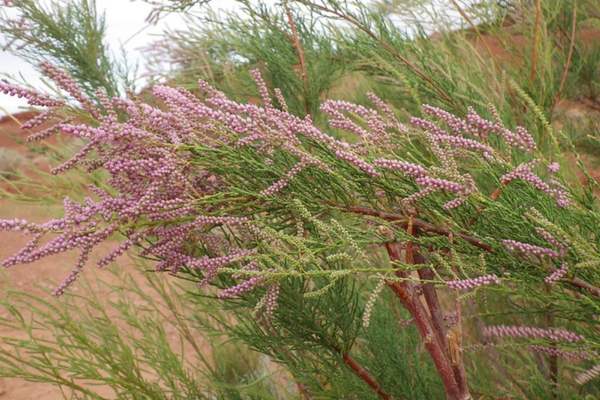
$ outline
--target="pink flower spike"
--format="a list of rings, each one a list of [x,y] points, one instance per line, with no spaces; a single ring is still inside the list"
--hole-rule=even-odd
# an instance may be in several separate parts
[[[381,159],[373,160],[373,164],[380,167],[393,170],[400,171],[411,177],[419,177],[427,175],[427,170],[423,166],[399,160]]]
[[[514,240],[506,239],[507,240],[502,240],[502,244],[508,249],[512,251],[517,251],[526,254],[541,257],[546,256],[552,258],[556,258],[560,257],[560,254],[554,250],[547,248],[534,245],[527,243],[519,242]]]
[[[466,121],[448,112],[437,107],[425,104],[422,107],[423,112],[444,122],[455,134],[459,134],[467,130],[467,125]]]
[[[558,357],[573,361],[577,361],[589,359],[593,359],[598,357],[597,353],[593,351],[580,350],[578,351],[566,351],[555,347],[551,347],[539,345],[532,345],[528,347],[533,351],[546,354],[551,356]]]
[[[278,300],[280,291],[280,287],[279,283],[275,283],[270,286],[269,287],[265,296],[265,300],[264,305],[265,310],[264,314],[266,318],[270,321],[273,317],[274,313],[278,306]]]
[[[379,177],[382,175],[376,171],[374,167],[370,164],[361,159],[356,155],[352,153],[342,150],[336,150],[335,155],[340,159],[346,161],[355,166],[364,172],[373,177]]]
[[[568,266],[566,263],[562,263],[561,267],[553,272],[544,279],[544,281],[548,284],[554,284],[559,281],[567,274],[568,270]]]
[[[439,190],[443,190],[456,193],[462,192],[464,190],[464,186],[458,183],[443,179],[427,177],[428,176],[421,176],[416,179],[417,184],[425,188],[431,188]]]
[[[293,167],[280,179],[267,188],[260,192],[261,195],[266,196],[271,196],[279,192],[287,186],[292,179],[306,167],[309,164],[304,162],[299,162]]]
[[[554,173],[553,174],[558,172],[560,168],[560,166],[557,162],[553,162],[549,164],[547,168],[550,173]]]
[[[40,65],[42,73],[54,81],[60,88],[64,90],[76,99],[83,107],[87,111],[96,118],[100,117],[98,110],[92,103],[90,99],[84,94],[81,88],[71,76],[66,72],[60,69],[48,62],[44,61]]]
[[[248,279],[237,285],[228,288],[221,291],[217,295],[219,299],[226,299],[234,297],[238,297],[247,292],[253,289],[261,282],[262,282],[263,278],[259,276],[253,276]]]
[[[535,338],[546,339],[559,342],[576,342],[584,340],[584,337],[576,333],[560,328],[547,328],[549,329],[526,326],[516,326],[497,325],[493,326],[488,326],[483,329],[484,336],[503,337],[528,338]]]
[[[537,189],[555,198],[558,207],[563,208],[568,207],[571,203],[568,193],[560,184],[557,184],[553,179],[551,182],[552,186],[544,181],[532,171],[532,168],[539,160],[534,160],[527,163],[524,163],[518,166],[512,171],[504,175],[500,179],[503,185],[508,185],[511,181],[519,179],[532,184]]]
[[[266,109],[267,108],[273,108],[271,98],[266,84],[262,76],[262,75],[258,69],[252,69],[250,73],[256,84],[261,98]]]
[[[5,81],[0,81],[0,93],[2,93],[19,98],[23,98],[27,100],[29,105],[33,106],[52,107],[59,107],[64,104],[62,101],[54,99],[44,94],[39,93],[36,91],[11,84]]]
[[[447,281],[446,283],[449,288],[459,290],[467,290],[486,285],[496,284],[500,284],[500,279],[494,274],[489,274],[491,275],[486,275],[475,278],[460,280]]]

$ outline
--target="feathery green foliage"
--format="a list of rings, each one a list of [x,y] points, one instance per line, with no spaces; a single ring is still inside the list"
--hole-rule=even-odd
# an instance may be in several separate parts
[[[154,47],[154,60],[171,59],[177,66],[168,78],[185,87],[194,88],[199,77],[214,84],[220,89],[238,99],[257,95],[248,73],[249,69],[259,67],[265,78],[272,86],[280,89],[291,111],[300,115],[317,115],[320,102],[345,69],[345,58],[319,24],[315,14],[301,13],[292,7],[269,7],[262,2],[240,1],[235,11],[223,14],[209,13],[203,16],[189,17],[187,28],[168,31],[160,42],[162,46]],[[156,71],[161,75],[165,71]]]
[[[0,31],[9,49],[14,49],[15,53],[37,66],[42,60],[48,60],[63,68],[71,74],[90,96],[95,97],[95,90],[102,88],[110,95],[116,95],[119,91],[118,68],[107,47],[105,35],[106,27],[104,15],[98,13],[95,0],[59,1],[54,0],[47,4],[33,0],[15,0],[7,10],[0,11]]]
[[[266,378],[277,372],[260,364],[257,354],[248,351],[239,343],[228,340],[215,327],[209,332],[214,336],[209,336],[198,319],[205,318],[197,313],[196,303],[186,303],[183,288],[155,274],[144,275],[113,272],[111,279],[82,284],[78,293],[70,293],[58,302],[8,288],[2,300],[3,316],[0,320],[0,326],[13,332],[23,332],[14,336],[2,335],[0,355],[0,376],[22,378],[32,382],[43,382],[59,387],[65,398],[98,399],[195,399],[229,398],[248,399],[276,399],[289,398],[285,391],[267,384]]]

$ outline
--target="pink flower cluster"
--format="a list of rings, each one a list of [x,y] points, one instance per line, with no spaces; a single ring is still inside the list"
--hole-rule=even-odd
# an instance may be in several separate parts
[[[225,289],[219,292],[218,297],[221,299],[225,299],[229,298],[238,297],[245,293],[254,289],[257,285],[263,281],[263,278],[259,276],[253,276],[248,279],[234,286]]]
[[[547,168],[548,170],[548,172],[553,173],[553,174],[558,172],[560,168],[560,166],[557,162],[553,162],[549,164]]]
[[[452,171],[457,150],[461,149],[479,152],[490,161],[494,160],[494,151],[491,146],[466,136],[477,137],[485,140],[489,134],[493,132],[504,138],[507,143],[512,146],[528,152],[535,150],[536,146],[532,136],[522,127],[515,128],[514,132],[506,128],[497,117],[495,122],[487,120],[476,113],[473,109],[470,108],[465,120],[438,108],[424,104],[423,109],[424,114],[437,119],[448,127],[451,132],[450,134],[438,124],[428,119],[414,117],[410,119],[412,125],[425,131],[430,141],[435,154],[441,162],[445,170]],[[434,178],[421,174],[420,178],[424,189],[404,201],[420,199],[439,189],[460,194],[455,198],[444,205],[445,210],[457,207],[463,203],[468,195],[475,190],[473,185],[466,183],[456,183],[460,188],[448,183],[443,184]],[[551,186],[533,177],[523,168],[516,172],[514,176],[506,175],[502,181],[518,178],[527,180],[534,183],[538,187],[555,197],[559,206],[563,207],[569,204],[569,200],[565,190],[556,185]],[[457,181],[472,181],[468,175],[461,178],[454,171]],[[381,166],[393,169],[403,167],[381,164]]]
[[[508,249],[512,251],[517,251],[525,254],[530,255],[541,257],[546,256],[552,258],[556,258],[561,257],[559,253],[552,249],[521,242],[509,239],[504,239],[506,240],[502,240],[503,245]]]
[[[536,144],[532,136],[524,127],[518,126],[512,131],[505,127],[499,120],[496,110],[492,108],[493,114],[495,114],[497,121],[490,121],[477,114],[473,108],[469,107],[468,113],[466,118],[467,130],[474,135],[485,138],[492,132],[497,134],[503,138],[509,145],[527,152],[533,152],[536,148]]]
[[[54,115],[54,110],[52,109],[40,113],[36,116],[30,119],[21,125],[21,128],[27,130],[27,129],[31,129],[37,127],[50,120]]]
[[[0,81],[0,93],[1,93],[20,98],[26,99],[31,106],[52,107],[59,107],[64,104],[62,101],[54,99],[48,96],[29,89],[24,88],[8,83],[9,82]]]
[[[572,203],[567,192],[557,181],[551,181],[550,184],[545,182],[532,171],[532,167],[538,162],[535,160],[530,162],[518,165],[513,171],[506,174],[501,177],[501,183],[505,185],[509,184],[511,181],[519,179],[532,184],[537,189],[546,193],[555,198],[558,206],[562,208],[567,207]]]
[[[0,220],[0,231],[21,231],[25,233],[38,232],[43,231],[43,228],[38,224],[30,223],[23,219],[18,219],[14,219],[6,220]]]
[[[380,158],[373,161],[373,164],[379,167],[387,169],[394,170],[402,172],[407,175],[414,178],[427,176],[428,172],[423,166],[416,164],[398,160],[393,160]]]
[[[271,320],[275,311],[278,306],[278,301],[280,290],[280,284],[276,283],[269,286],[263,300],[264,316],[267,320]]]
[[[348,102],[339,100],[327,100],[321,106],[321,111],[329,116],[329,125],[334,128],[339,129],[356,134],[359,138],[368,140],[377,135],[386,136],[385,125],[380,117],[378,113],[363,106]],[[351,119],[346,113],[364,118],[371,129],[367,130]]]
[[[227,299],[241,296],[246,293],[251,291],[266,281],[263,276],[258,275],[254,275],[236,285],[221,290],[216,296],[220,299]],[[274,312],[278,305],[278,299],[280,290],[280,286],[277,282],[269,285],[264,296],[256,306],[263,309],[263,316],[267,321],[271,320]],[[243,275],[243,271],[259,271],[258,263],[252,261],[241,268],[240,273],[231,276],[236,279]]]
[[[448,125],[452,132],[456,134],[460,134],[468,130],[468,125],[466,121],[442,109],[429,105],[422,105],[422,111],[426,114],[439,119]]]
[[[299,162],[286,173],[286,175],[270,186],[262,191],[261,190],[261,195],[266,196],[271,196],[279,192],[288,185],[291,180],[307,166],[307,163]]]
[[[252,220],[246,217],[222,216],[212,216],[200,215],[195,218],[195,224],[199,226],[202,225],[217,224],[230,225],[238,225],[248,223]]]
[[[387,142],[389,138],[390,130],[402,132],[407,130],[397,119],[389,106],[373,93],[368,93],[368,96],[372,103],[378,108],[380,112],[366,107],[345,101],[337,100],[327,100],[321,106],[321,111],[329,116],[329,125],[334,128],[340,129],[354,134],[367,143],[380,144]],[[366,126],[362,126],[357,119],[363,120]]]
[[[394,129],[399,132],[407,132],[407,127],[403,124],[398,121],[393,111],[390,106],[375,94],[371,92],[367,92],[367,96],[371,102],[378,110],[382,115],[384,120],[387,127]]]
[[[262,191],[262,195],[273,195],[283,190],[302,169],[312,167],[328,170],[324,163],[305,151],[301,145],[300,136],[324,145],[340,158],[374,177],[382,175],[373,166],[359,156],[360,148],[337,139],[319,130],[308,117],[303,119],[273,107],[265,82],[257,71],[252,72],[265,106],[236,103],[204,82],[198,82],[204,96],[201,100],[184,89],[155,86],[152,93],[167,107],[160,109],[131,99],[111,98],[98,91],[98,106],[80,89],[69,75],[45,62],[40,68],[63,90],[80,104],[95,120],[93,125],[62,121],[30,138],[41,139],[59,131],[88,142],[72,158],[54,169],[53,173],[61,173],[71,168],[83,166],[89,170],[104,169],[110,174],[107,184],[111,187],[111,194],[95,187],[90,188],[94,198],[88,196],[82,204],[66,201],[64,218],[45,224],[30,224],[25,221],[0,221],[0,230],[20,230],[34,235],[33,239],[19,252],[3,262],[6,266],[32,262],[44,256],[79,248],[80,257],[73,271],[54,293],[61,294],[76,279],[96,245],[116,232],[125,230],[128,237],[97,263],[104,267],[134,246],[140,248],[142,255],[158,259],[156,270],[167,270],[175,274],[183,267],[202,270],[205,283],[215,277],[223,267],[252,257],[255,250],[232,247],[212,231],[214,225],[235,225],[240,232],[250,227],[251,221],[245,217],[206,216],[194,205],[193,198],[219,190],[219,179],[191,165],[189,152],[179,150],[182,144],[202,143],[217,146],[224,141],[222,131],[238,134],[238,146],[251,146],[268,155],[276,149],[283,149],[299,159],[298,163],[280,179]],[[403,126],[398,122],[388,106],[372,94],[371,99],[384,115],[368,108],[333,102],[329,106],[340,124],[348,112],[360,114],[366,121],[365,132],[371,142],[377,137],[387,137],[387,129],[402,130]],[[28,98],[30,104],[54,108],[62,106],[65,102],[2,82],[0,88],[4,92]],[[199,257],[190,253],[189,243],[200,238],[212,254]],[[267,313],[274,309],[278,287],[272,285],[264,304]],[[49,120],[52,109],[26,124],[29,128]],[[285,110],[284,100],[280,97],[278,101]],[[43,242],[44,236],[52,236],[51,240]]]
[[[536,233],[541,237],[547,242],[553,246],[558,250],[560,256],[563,257],[565,256],[567,252],[567,248],[564,244],[559,241],[549,232],[542,228],[538,227],[536,227]]]
[[[502,137],[509,145],[527,152],[532,152],[537,148],[533,138],[525,128],[519,126],[512,131],[505,127],[498,118],[495,109],[491,109],[496,116],[497,121],[490,121],[477,114],[473,108],[469,107],[467,115],[465,119],[460,118],[446,111],[436,107],[428,105],[424,105],[422,109],[424,113],[441,121],[449,128],[453,135],[451,135],[434,123],[430,121],[418,118],[411,118],[412,124],[430,132],[435,137],[439,140],[448,142],[453,147],[481,151],[486,158],[493,159],[493,153],[490,147],[474,140],[464,138],[463,135],[471,135],[486,139],[491,132],[495,133]]]
[[[198,258],[190,254],[188,243],[198,237],[203,237],[209,243],[218,242],[217,237],[211,230],[213,226],[246,224],[251,221],[245,217],[200,215],[190,201],[199,191],[211,190],[215,183],[204,172],[193,169],[188,162],[186,153],[179,152],[174,145],[187,141],[194,143],[196,132],[208,132],[209,118],[214,117],[233,126],[249,125],[235,116],[229,104],[229,113],[203,105],[183,91],[155,89],[172,108],[166,112],[147,105],[127,100],[100,96],[102,108],[96,107],[67,74],[46,63],[42,65],[43,71],[99,120],[96,126],[63,122],[38,134],[36,138],[46,137],[55,131],[61,131],[88,141],[74,157],[53,170],[56,174],[78,165],[85,165],[89,168],[103,168],[111,174],[108,183],[115,194],[110,194],[96,187],[89,188],[97,198],[88,197],[80,204],[65,199],[64,218],[37,225],[23,220],[0,220],[0,229],[18,231],[35,235],[23,249],[2,262],[5,267],[32,262],[50,255],[79,248],[80,256],[73,270],[53,293],[60,295],[74,282],[88,260],[93,249],[125,226],[128,238],[98,262],[98,267],[106,266],[133,246],[142,247],[142,254],[159,258],[157,269],[175,273],[183,266],[202,270],[206,278],[214,277],[220,268],[252,256],[254,249],[218,248],[223,253]],[[28,98],[32,105],[58,107],[64,103],[32,91],[1,83],[0,90]],[[46,115],[37,119],[25,126],[32,126],[47,120]],[[116,117],[117,112],[126,112],[127,118],[118,122]],[[50,240],[43,242],[44,236],[51,236]],[[162,221],[157,226],[152,221]],[[136,222],[145,222],[137,227]]]
[[[449,136],[448,132],[438,126],[438,125],[431,121],[426,119],[415,117],[411,117],[409,122],[414,126],[419,128],[430,133],[433,137],[444,136]]]
[[[372,165],[367,162],[363,160],[354,153],[342,150],[336,150],[335,155],[340,159],[346,161],[352,164],[369,175],[373,177],[380,177],[381,175]]]
[[[500,284],[500,279],[494,274],[490,274],[474,278],[462,280],[457,280],[447,281],[446,284],[449,288],[459,290],[469,290],[478,287],[486,285],[495,284]]]
[[[469,132],[486,140],[490,133],[494,132],[498,126],[496,122],[490,121],[484,118],[477,114],[473,108],[469,107],[466,117],[467,128]]]
[[[529,348],[533,351],[546,354],[551,356],[558,357],[574,361],[593,359],[597,358],[598,354],[592,351],[581,350],[577,351],[568,351],[560,349],[555,347],[551,347],[539,345],[530,345]]]
[[[259,70],[255,69],[250,72],[256,84],[262,101],[265,108],[271,108],[273,107],[270,95],[266,84]]]
[[[283,95],[283,94],[279,88],[275,88],[274,90],[274,94],[283,112],[289,112],[287,103]]]
[[[503,245],[508,249],[512,251],[517,251],[527,255],[538,257],[563,258],[565,257],[568,251],[566,246],[555,238],[551,233],[540,227],[536,227],[536,233],[555,248],[558,250],[556,250],[549,248],[507,239],[502,241]],[[544,278],[544,281],[548,284],[554,284],[562,279],[568,272],[568,264],[564,261],[560,267]]]
[[[87,111],[96,118],[99,118],[100,114],[97,108],[93,105],[91,100],[84,94],[81,89],[71,76],[48,62],[41,62],[40,67],[42,73],[55,82],[58,86],[76,99],[83,107]]]
[[[416,178],[416,183],[425,188],[431,188],[437,190],[444,190],[450,192],[456,193],[460,193],[464,188],[461,184],[451,181],[444,179],[435,178],[425,176]]]
[[[91,250],[92,244],[84,247],[73,270],[70,272],[60,285],[53,290],[53,294],[56,296],[62,295],[69,286],[74,283],[80,273],[83,269],[89,257]]]
[[[434,123],[428,120],[416,117],[412,117],[410,120],[411,124],[424,130],[427,131],[432,139],[440,143],[444,143],[455,149],[463,149],[476,151],[480,151],[486,159],[493,160],[493,149],[489,146],[478,141],[457,135],[461,132],[459,131],[454,131],[455,135],[451,135]],[[448,115],[449,123],[452,123],[451,127],[457,128],[465,126],[457,123],[453,123],[451,117],[455,119],[457,118],[444,111],[444,113]]]
[[[415,178],[415,182],[421,187],[421,190],[403,199],[403,203],[407,204],[411,204],[437,191],[442,190],[448,192],[457,194],[459,196],[443,205],[444,209],[451,209],[460,206],[471,192],[472,188],[466,185],[448,180],[431,177],[427,169],[420,165],[399,160],[393,160],[381,158],[373,161],[373,165],[383,168],[402,172],[406,175]]]
[[[550,329],[526,326],[517,326],[495,325],[493,326],[487,326],[483,328],[483,334],[487,336],[500,337],[529,338],[533,338],[546,339],[558,342],[576,342],[584,340],[584,337],[576,333],[560,328],[548,328]]]
[[[557,282],[563,278],[568,272],[568,264],[563,262],[560,268],[554,271],[543,280],[548,284],[553,284]]]

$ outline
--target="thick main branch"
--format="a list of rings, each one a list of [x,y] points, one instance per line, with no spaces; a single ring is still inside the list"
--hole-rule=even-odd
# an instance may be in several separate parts
[[[388,285],[396,295],[404,306],[411,314],[422,339],[425,347],[431,356],[445,389],[446,395],[449,400],[460,400],[461,398],[459,387],[456,381],[452,367],[444,349],[433,329],[427,312],[416,294],[413,284],[407,280],[400,282],[389,282]],[[398,243],[387,243],[386,247],[390,260],[395,261],[400,260],[400,251]],[[398,271],[400,277],[405,278],[406,272]]]

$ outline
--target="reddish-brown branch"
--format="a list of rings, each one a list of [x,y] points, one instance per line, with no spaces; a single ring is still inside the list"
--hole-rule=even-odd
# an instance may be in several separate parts
[[[447,332],[448,346],[448,351],[450,355],[450,358],[459,389],[464,398],[470,398],[469,390],[467,380],[467,373],[464,365],[462,341],[463,336],[462,329],[462,307],[459,299],[455,297],[455,309],[457,321],[455,325]]]
[[[431,282],[435,279],[433,271],[429,268],[422,268],[418,270],[419,278],[423,281],[428,282],[421,285],[423,292],[431,317],[432,327],[440,343],[451,363],[455,378],[462,398],[470,398],[466,374],[462,358],[462,354],[460,330],[451,337],[454,339],[451,343],[444,323],[443,311],[435,287]],[[418,253],[415,257],[416,263],[421,263],[425,261]]]
[[[297,389],[300,394],[302,399],[305,400],[312,400],[312,398],[309,393],[305,385],[304,384],[297,381],[296,380],[296,385]]]
[[[403,305],[411,314],[425,346],[432,359],[445,388],[446,395],[449,400],[457,400],[462,399],[450,362],[442,346],[433,330],[428,314],[415,292],[414,287],[409,281],[404,281],[400,282],[389,282],[388,286],[392,289]],[[398,243],[386,243],[386,248],[391,261],[400,260],[401,255]],[[399,277],[406,277],[406,272],[398,271]]]
[[[535,9],[536,7],[534,34],[532,47],[531,60],[530,81],[533,82],[537,73],[537,69],[538,53],[537,53],[541,30],[541,23],[542,13],[541,0],[536,0]]]
[[[561,97],[571,64],[573,52],[575,44],[576,29],[577,21],[577,3],[574,1],[573,6],[572,25],[571,29],[569,49],[567,58],[562,74],[560,83],[559,88],[556,95],[554,99],[552,109],[557,104]]]
[[[375,391],[380,398],[386,400],[392,400],[391,396],[383,390],[379,384],[369,372],[357,362],[348,354],[344,354],[343,357],[344,363],[360,378],[370,387]]]
[[[594,286],[584,281],[579,278],[572,278],[574,279],[570,279],[564,280],[565,282],[570,284],[581,289],[588,291],[594,295],[598,297],[600,297],[600,288]]]
[[[446,353],[448,348],[448,343],[446,335],[446,330],[444,325],[442,309],[434,286],[432,282],[435,278],[433,272],[430,268],[422,268],[418,270],[419,278],[423,281],[428,282],[421,285],[424,297],[431,315],[432,325],[441,344]],[[424,261],[420,255],[416,259],[417,263],[421,263]]]
[[[428,321],[427,314],[420,301],[416,300],[414,294],[407,288],[405,284],[394,282],[389,285],[394,292],[403,304],[405,308],[410,311],[413,316],[415,324],[420,334],[426,349],[430,354],[442,381],[446,392],[448,400],[456,400],[461,399],[458,386],[455,380],[453,371],[449,361],[439,343]]]
[[[463,336],[462,327],[462,305],[459,297],[458,296],[454,298],[456,317],[456,323],[447,331],[448,350],[450,358],[459,389],[464,398],[470,398],[469,388],[468,387],[466,370],[464,364],[462,340]],[[451,244],[452,242],[452,238],[450,238]]]
[[[302,46],[296,24],[293,17],[291,10],[289,9],[287,1],[283,1],[283,5],[288,21],[288,23],[292,32],[292,43],[297,53],[298,58],[300,66],[300,71],[303,84],[304,92],[303,96],[304,100],[305,113],[309,115],[308,92],[309,88],[308,83],[308,76],[305,58],[304,50]]]
[[[442,311],[434,285],[430,282],[434,280],[433,271],[429,268],[420,268],[418,271],[419,278],[423,281],[428,282],[421,285],[421,286],[431,317],[432,326],[436,334],[438,341],[448,356],[448,345],[444,325]],[[409,241],[406,246],[406,264],[424,264],[425,261],[421,254],[415,251],[415,247],[413,243]],[[407,233],[414,236],[417,232],[414,225],[414,217],[410,216],[407,227]]]
[[[432,327],[443,350],[450,361],[456,382],[458,386],[461,399],[465,399],[470,398],[469,388],[467,384],[466,373],[463,362],[462,355],[462,334],[460,328],[460,318],[458,325],[459,327],[450,338],[453,342],[450,342],[444,323],[443,310],[439,301],[435,287],[432,282],[435,277],[431,268],[419,268],[418,273],[419,277],[424,283],[421,284],[422,291],[430,313]],[[410,249],[410,259],[407,252],[406,263],[421,264],[425,264],[425,259],[420,253],[416,251],[413,243],[409,241]],[[407,233],[416,236],[418,231],[414,226],[414,219],[411,215],[407,228]],[[460,304],[457,303],[457,312],[460,317]]]
[[[552,399],[558,399],[558,388],[559,373],[558,358],[556,354],[549,354],[548,357],[549,368],[548,373],[548,378],[551,383],[552,387]],[[545,316],[546,322],[548,327],[551,327],[555,326],[555,319],[551,309],[549,309]],[[553,342],[551,345],[552,348],[556,350],[556,343]],[[547,286],[546,291],[550,290]]]
[[[447,236],[451,234],[462,239],[475,246],[491,252],[493,247],[472,236],[462,233],[455,233],[447,228],[434,225],[414,217],[412,221],[414,226],[424,232],[435,233],[441,235]],[[358,214],[374,216],[406,226],[408,226],[408,218],[402,215],[358,206],[351,206],[343,207],[343,206],[339,209]]]

